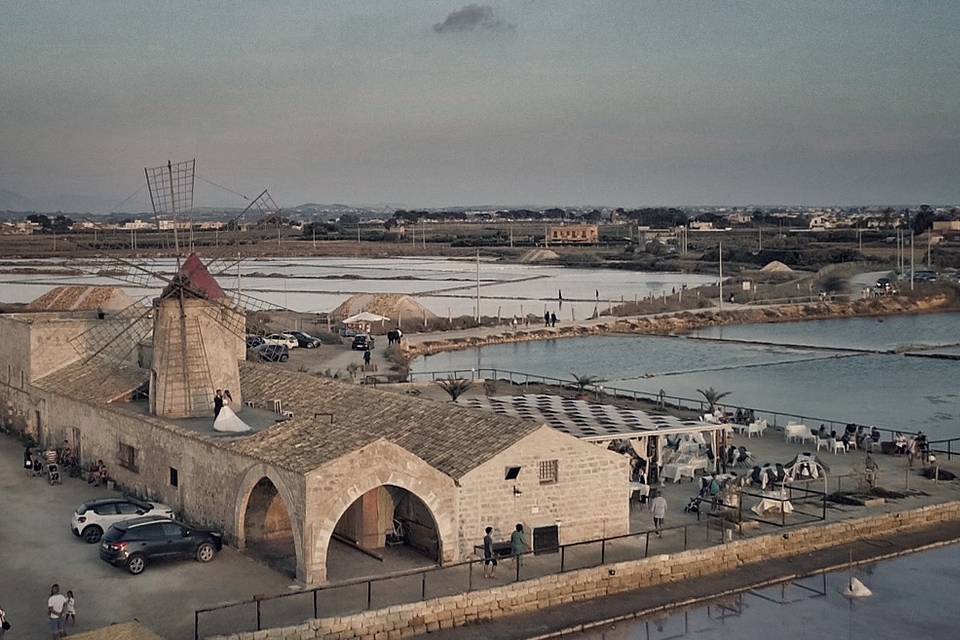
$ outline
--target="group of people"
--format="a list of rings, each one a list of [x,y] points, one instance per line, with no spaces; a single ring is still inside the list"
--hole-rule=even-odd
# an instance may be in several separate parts
[[[76,454],[69,445],[68,441],[64,441],[64,446],[58,449],[35,449],[33,445],[27,444],[24,450],[23,467],[26,472],[34,477],[42,477],[46,475],[52,484],[61,483],[61,469],[66,470],[72,477],[81,475],[81,463]],[[96,463],[90,465],[87,469],[87,479],[89,485],[100,486],[105,485],[109,478],[106,465],[102,460],[98,459]]]
[[[734,423],[742,425],[748,425],[755,421],[754,409],[746,409],[738,408],[733,416]]]
[[[544,312],[544,327],[555,327],[557,323],[557,317],[555,313],[547,311]]]
[[[483,578],[495,578],[496,568],[498,564],[498,556],[493,538],[493,527],[487,526],[485,530],[485,534],[483,538]],[[510,537],[510,552],[519,569],[522,564],[522,558],[530,549],[525,537],[524,528],[521,523],[517,523]]]
[[[52,584],[47,604],[48,619],[52,640],[59,640],[65,636],[66,626],[76,626],[76,601],[72,591],[68,590],[65,595],[61,593],[59,584]]]

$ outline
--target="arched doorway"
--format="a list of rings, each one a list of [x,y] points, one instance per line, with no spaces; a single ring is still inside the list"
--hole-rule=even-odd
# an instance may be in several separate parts
[[[345,510],[337,522],[326,553],[327,580],[341,580],[363,575],[382,573],[429,565],[440,562],[442,555],[441,541],[435,518],[426,504],[409,490],[394,485],[382,485],[365,492]]]
[[[263,477],[255,484],[248,497],[243,521],[244,537],[246,549],[275,568],[296,577],[297,565],[296,548],[292,524],[285,504],[276,487],[269,478]]]

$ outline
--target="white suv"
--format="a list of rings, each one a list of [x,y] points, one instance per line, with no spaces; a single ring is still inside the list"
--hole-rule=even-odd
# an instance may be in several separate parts
[[[272,344],[286,346],[290,349],[298,348],[299,343],[295,336],[284,333],[270,334],[263,339],[266,344]]]
[[[174,517],[174,512],[169,506],[159,503],[142,501],[132,497],[91,500],[80,505],[72,515],[71,524],[71,531],[77,536],[92,544],[98,542],[105,531],[113,524],[147,515],[155,516]]]

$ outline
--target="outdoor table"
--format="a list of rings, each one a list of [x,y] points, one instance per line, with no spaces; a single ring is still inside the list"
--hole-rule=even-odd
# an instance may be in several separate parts
[[[794,508],[789,500],[782,500],[777,493],[768,494],[757,504],[750,509],[758,515],[762,515],[770,511],[780,512],[782,508],[784,513],[788,514],[793,512]]]

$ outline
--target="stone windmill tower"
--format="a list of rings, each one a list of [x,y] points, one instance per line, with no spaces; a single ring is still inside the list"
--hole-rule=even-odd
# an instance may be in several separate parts
[[[88,359],[100,357],[124,363],[131,361],[130,354],[152,338],[152,353],[150,357],[149,406],[151,414],[170,418],[213,417],[213,400],[216,389],[229,389],[234,400],[234,410],[239,412],[242,406],[238,361],[246,357],[246,312],[278,307],[239,292],[239,274],[237,290],[227,294],[212,274],[222,275],[239,263],[239,255],[226,248],[205,264],[195,252],[181,262],[178,215],[192,211],[195,160],[145,169],[158,231],[171,228],[176,256],[176,270],[172,276],[159,264],[137,264],[115,257],[103,257],[109,264],[105,274],[141,288],[164,284],[161,294],[146,306],[142,299],[119,312],[110,314],[95,326],[71,340],[75,349]],[[280,213],[265,189],[231,224],[236,231],[248,211]]]
[[[242,330],[235,329],[245,326],[244,310],[233,307],[222,288],[210,274],[196,254],[192,253],[153,304],[153,352],[150,370],[149,400],[151,413],[171,418],[212,416],[215,389],[229,389],[235,402],[235,410],[242,406],[238,361],[245,357],[245,344]]]

